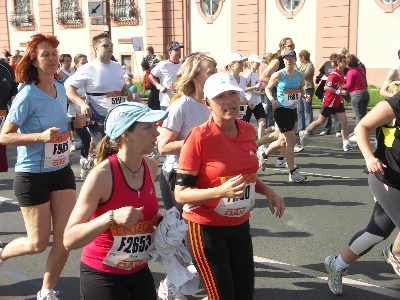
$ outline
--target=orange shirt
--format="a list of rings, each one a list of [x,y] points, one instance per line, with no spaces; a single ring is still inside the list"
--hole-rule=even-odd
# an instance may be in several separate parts
[[[226,178],[241,174],[254,179],[258,168],[258,160],[256,154],[256,135],[254,127],[250,124],[240,120],[235,120],[239,130],[237,138],[231,138],[225,135],[211,117],[208,121],[200,126],[193,129],[188,133],[181,151],[178,168],[182,170],[198,171],[198,176],[196,188],[202,189],[220,186]],[[184,205],[183,218],[199,224],[217,226],[232,226],[239,225],[249,219],[250,213],[247,212],[242,215],[230,216],[219,214],[215,210],[220,202],[220,198],[201,205]]]

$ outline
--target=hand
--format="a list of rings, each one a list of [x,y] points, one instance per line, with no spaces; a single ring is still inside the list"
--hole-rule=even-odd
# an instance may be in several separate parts
[[[91,108],[88,104],[84,103],[83,105],[82,103],[81,109],[81,113],[87,118],[91,118],[93,112]]]
[[[284,212],[285,208],[284,200],[279,196],[276,193],[275,195],[271,197],[267,197],[267,199],[268,205],[272,214],[274,214],[275,212],[277,218],[278,217],[281,218]],[[276,207],[276,214],[275,211],[275,209],[274,204]]]
[[[123,226],[132,226],[136,224],[144,218],[143,215],[143,207],[137,208],[131,206],[127,206],[115,210],[113,211],[113,215],[114,223]]]
[[[56,140],[59,137],[60,133],[60,128],[54,127],[52,127],[46,130],[47,131],[42,132],[42,138],[43,142],[52,142]]]
[[[253,87],[255,89],[262,87],[261,86],[261,82],[256,83]]]
[[[366,158],[366,165],[369,172],[370,173],[375,173],[384,174],[384,168],[386,168],[388,167],[379,160],[379,159],[374,156],[371,155],[370,157]]]
[[[256,107],[255,106],[252,102],[248,102],[248,105],[251,110],[252,110]]]
[[[162,93],[166,93],[168,90],[168,88],[163,86],[162,85],[159,91]]]
[[[77,112],[76,115],[74,122],[73,120],[73,127],[76,128],[82,128],[86,126],[86,117],[83,115],[79,115]]]
[[[270,101],[272,106],[273,111],[274,110],[278,108],[279,108],[279,106],[276,100],[275,99],[271,99]]]
[[[305,94],[305,96],[306,102],[310,102],[312,100],[309,94]]]
[[[221,197],[232,198],[242,198],[244,194],[245,180],[244,176],[243,175],[239,175],[229,179],[220,186],[221,190]]]

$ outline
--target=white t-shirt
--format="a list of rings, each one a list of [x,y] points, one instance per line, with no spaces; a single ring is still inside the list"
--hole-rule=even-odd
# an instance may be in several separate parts
[[[254,105],[258,105],[261,101],[261,90],[262,89],[258,88],[252,90],[248,92],[246,92],[246,99],[253,103]],[[253,73],[250,69],[243,75],[246,79],[246,86],[253,86],[260,82],[260,81],[259,77],[257,73]],[[250,84],[248,84],[249,82],[250,80]]]
[[[70,77],[74,74],[74,70],[71,68],[69,73],[67,70],[66,70],[62,68],[59,69],[63,72],[63,73],[69,77]]]
[[[244,91],[240,92],[240,98],[241,100],[245,98],[246,81],[246,80],[247,79],[242,76],[239,76],[240,80],[239,85],[239,87]]]
[[[151,70],[151,74],[155,77],[158,77],[161,85],[169,89],[171,89],[165,93],[159,93],[160,106],[167,106],[172,98],[176,93],[176,92],[172,90],[172,86],[175,83],[177,74],[180,69],[182,62],[176,63],[169,60],[164,61],[160,62]]]
[[[75,74],[67,79],[66,83],[76,88],[82,88],[87,93],[98,93],[121,92],[124,86],[124,72],[122,66],[115,62],[111,61],[110,64],[104,64],[96,60],[94,60],[80,67],[75,73]],[[108,113],[106,95],[98,96],[87,95],[87,100],[99,114],[105,117]]]
[[[177,99],[173,103],[168,109],[169,113],[167,118],[163,122],[162,127],[175,131],[179,133],[176,139],[176,141],[184,140],[189,131],[198,126],[204,123],[209,119],[211,112],[204,104],[197,101],[189,96],[184,95]],[[171,155],[167,154],[162,169],[169,172],[173,169],[171,168],[177,169],[179,155]]]
[[[79,106],[74,103],[69,103],[68,106],[67,115],[68,113],[69,120],[70,122],[72,117],[76,117],[76,116],[77,111],[79,114],[81,113],[80,106]],[[81,88],[77,90],[77,94],[82,98],[85,97],[86,99],[86,94],[84,90],[84,89]]]

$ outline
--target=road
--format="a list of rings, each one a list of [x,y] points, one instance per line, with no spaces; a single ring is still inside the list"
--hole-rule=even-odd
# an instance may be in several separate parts
[[[300,171],[309,177],[303,184],[289,183],[287,170],[274,167],[275,156],[270,157],[267,170],[257,172],[261,179],[268,184],[285,199],[286,211],[282,219],[275,218],[269,211],[265,199],[259,197],[251,213],[251,232],[253,239],[256,282],[254,299],[335,299],[327,285],[327,278],[322,261],[328,255],[337,255],[355,233],[365,227],[370,218],[374,201],[367,185],[366,175],[363,173],[364,161],[359,149],[344,153],[341,147],[341,139],[333,136],[318,137],[319,129],[308,140],[308,144],[303,152],[296,154],[295,163],[301,167]],[[377,246],[349,268],[349,275],[344,278],[344,293],[341,299],[400,299],[400,280],[391,267],[382,261],[380,254],[382,248],[395,239],[397,232],[393,232],[387,240]],[[0,268],[0,300],[34,299],[40,287],[49,248],[43,254],[16,258],[8,261]],[[10,164],[9,172],[0,174],[0,240],[6,242],[25,234],[24,224],[12,190],[16,152],[15,147],[8,147],[8,156]],[[60,299],[79,299],[79,270],[80,250],[72,251],[57,286]],[[156,284],[166,275],[157,264],[150,262]],[[78,153],[73,156],[73,167],[77,180],[78,192],[82,184],[79,177]],[[198,291],[187,299],[201,299],[207,295],[201,285]],[[164,210],[157,181],[156,186],[161,211]],[[350,123],[354,128],[354,120],[350,118]],[[161,167],[163,156],[160,160]]]

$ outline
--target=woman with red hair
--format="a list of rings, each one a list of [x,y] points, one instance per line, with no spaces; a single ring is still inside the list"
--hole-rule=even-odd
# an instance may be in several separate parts
[[[63,86],[55,82],[58,65],[58,49],[59,41],[53,36],[45,36],[37,33],[28,44],[25,54],[16,69],[16,81],[24,84],[23,88],[17,95],[13,102],[9,113],[0,134],[0,143],[7,145],[16,145],[18,153],[17,162],[15,168],[14,192],[21,208],[27,232],[27,237],[20,237],[5,245],[0,244],[0,266],[8,259],[19,256],[40,253],[46,250],[49,241],[51,227],[53,230],[53,244],[47,260],[42,288],[37,295],[37,299],[56,300],[55,286],[68,257],[69,252],[63,247],[63,234],[67,221],[75,203],[76,195],[75,177],[68,161],[68,155],[70,144],[68,131],[67,102],[66,93]],[[77,115],[74,123],[74,127],[84,127],[86,118]]]

